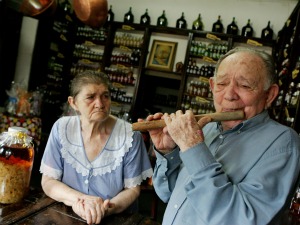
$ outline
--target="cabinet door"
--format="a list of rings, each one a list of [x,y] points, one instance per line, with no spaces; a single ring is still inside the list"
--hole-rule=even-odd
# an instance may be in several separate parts
[[[105,47],[107,40],[107,34],[108,32],[106,26],[99,29],[92,29],[91,27],[83,25],[79,25],[76,29],[75,34],[75,41],[73,49],[72,58],[72,65],[70,71],[72,77],[76,75],[76,74],[85,70],[101,71],[102,66],[103,62],[103,58]]]
[[[145,117],[148,113],[165,112],[172,113],[179,109],[180,103],[184,82],[184,76],[183,76],[187,45],[189,39],[188,32],[182,32],[180,33],[178,29],[174,29],[168,28],[160,29],[156,27],[151,27],[149,34],[149,45],[146,47],[148,52],[143,70],[142,71],[137,96],[137,100],[133,114],[133,118]]]
[[[209,85],[209,78],[213,76],[215,70],[215,66],[219,58],[227,52],[230,48],[230,37],[225,35],[219,35],[208,33],[203,32],[199,33],[194,33],[191,35],[191,39],[187,55],[188,58],[186,70],[186,82],[183,97],[181,104],[181,110],[185,111],[189,109],[193,111],[194,114],[200,114],[215,112],[212,100],[212,94]]]
[[[123,25],[119,23],[114,23],[112,30],[113,30],[112,38],[113,40],[106,56],[107,57],[104,69],[109,76],[113,86],[111,93],[112,103],[112,114],[113,114],[126,120],[131,121],[131,115],[129,115],[132,110],[133,105],[135,101],[138,82],[140,76],[142,55],[144,45],[145,33],[145,29],[141,26],[138,30],[134,26]]]
[[[300,134],[299,112],[300,106],[300,77],[299,73],[300,69],[300,52],[299,45],[300,41],[299,37],[300,31],[299,21],[300,15],[300,4],[299,2],[291,15],[280,32],[278,33],[278,37],[276,41],[275,58],[277,72],[279,81],[280,89],[279,95],[276,102],[274,103],[272,108],[272,112],[274,116],[279,122],[291,127],[295,129]]]

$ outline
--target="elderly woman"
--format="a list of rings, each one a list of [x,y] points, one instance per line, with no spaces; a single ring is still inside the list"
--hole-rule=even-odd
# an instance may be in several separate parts
[[[136,201],[140,193],[140,185],[143,180],[152,176],[152,169],[143,140],[141,133],[132,131],[130,124],[123,120],[117,118],[110,114],[111,101],[110,94],[110,83],[106,74],[87,71],[76,76],[72,81],[68,101],[70,105],[76,112],[76,116],[65,116],[57,120],[52,128],[41,163],[42,187],[45,193],[50,197],[72,207],[74,212],[87,221],[88,224],[99,223],[103,217],[127,210],[136,210]]]

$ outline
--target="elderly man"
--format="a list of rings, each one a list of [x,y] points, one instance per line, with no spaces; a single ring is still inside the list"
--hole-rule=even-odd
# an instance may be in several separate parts
[[[210,86],[213,93],[216,112],[243,110],[246,119],[237,121],[210,122],[210,118],[205,117],[197,122],[192,112],[188,110],[184,113],[180,111],[170,114],[158,113],[148,116],[146,120],[164,119],[166,127],[149,131],[154,145],[157,158],[153,179],[154,186],[157,194],[163,201],[168,203],[163,220],[163,225],[246,225],[250,224],[257,225],[276,224],[277,219],[288,205],[296,187],[300,168],[300,139],[296,132],[290,128],[282,125],[271,119],[267,110],[277,96],[279,88],[277,84],[272,57],[266,53],[255,50],[241,48],[237,48],[230,51],[220,59],[216,67],[215,75],[210,80]]]

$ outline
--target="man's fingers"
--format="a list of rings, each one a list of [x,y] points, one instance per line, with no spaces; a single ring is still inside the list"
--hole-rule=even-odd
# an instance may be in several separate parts
[[[206,117],[201,118],[198,122],[198,125],[200,126],[200,130],[201,129],[207,124],[212,121],[211,117],[206,116]]]

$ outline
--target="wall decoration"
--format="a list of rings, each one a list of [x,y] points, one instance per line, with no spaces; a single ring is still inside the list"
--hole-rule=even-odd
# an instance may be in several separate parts
[[[152,46],[148,63],[148,68],[162,70],[168,71],[172,71],[173,69],[174,61],[176,53],[177,46],[177,42],[173,42],[158,40],[154,40]]]

